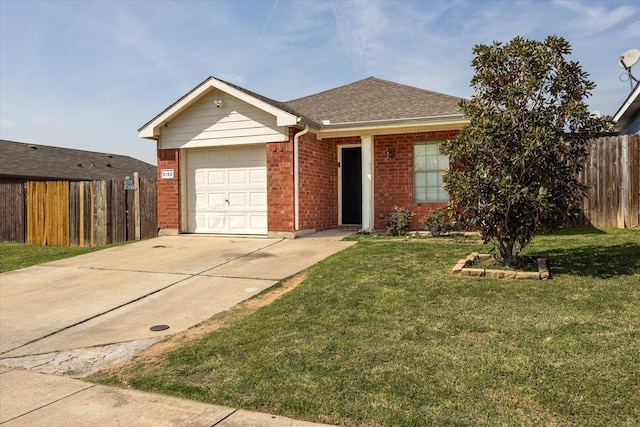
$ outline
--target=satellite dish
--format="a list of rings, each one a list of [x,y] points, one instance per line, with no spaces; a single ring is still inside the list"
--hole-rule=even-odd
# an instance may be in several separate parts
[[[628,70],[640,60],[640,49],[629,49],[620,56],[619,63],[620,67]]]
[[[619,63],[620,67],[624,68],[628,75],[621,74],[620,79],[622,81],[629,81],[631,88],[632,92],[634,87],[634,82],[638,84],[638,80],[632,75],[631,71],[631,67],[637,63],[640,59],[640,49],[629,49],[620,56]]]

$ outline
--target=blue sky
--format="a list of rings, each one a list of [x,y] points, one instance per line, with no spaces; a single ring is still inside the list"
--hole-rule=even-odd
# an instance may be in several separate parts
[[[515,36],[541,40],[553,34],[567,38],[574,49],[570,59],[579,61],[597,87],[589,101],[590,108],[612,116],[629,93],[629,83],[620,80],[619,55],[630,48],[640,48],[640,4],[635,1],[486,1],[283,1],[28,1],[0,0],[0,139],[129,155],[155,164],[155,143],[138,138],[136,130],[210,75],[218,77],[283,102],[372,76],[460,97],[470,97],[472,45],[511,40]],[[640,76],[640,63],[633,74]]]

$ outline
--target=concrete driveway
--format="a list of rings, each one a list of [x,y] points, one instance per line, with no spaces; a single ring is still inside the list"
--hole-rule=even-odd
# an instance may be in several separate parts
[[[0,274],[0,366],[26,368],[43,373],[82,375],[91,373],[113,363],[128,359],[156,342],[164,335],[180,332],[263,291],[278,282],[353,244],[339,240],[347,233],[324,232],[293,240],[199,236],[186,235],[162,237],[5,273]],[[169,329],[158,331],[149,330],[155,325],[168,325]]]

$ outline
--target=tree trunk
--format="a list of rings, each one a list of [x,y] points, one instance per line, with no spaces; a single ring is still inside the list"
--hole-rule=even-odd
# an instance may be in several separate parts
[[[513,252],[513,248],[514,244],[512,243],[507,243],[507,244],[503,246],[502,256],[503,258],[504,265],[511,268],[514,260]]]

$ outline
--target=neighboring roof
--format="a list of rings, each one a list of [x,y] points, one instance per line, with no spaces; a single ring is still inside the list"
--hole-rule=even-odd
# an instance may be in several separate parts
[[[319,123],[328,121],[332,124],[343,123],[353,123],[448,116],[461,115],[458,105],[460,98],[379,79],[374,77],[369,77],[350,84],[286,102],[286,105]]]
[[[4,140],[0,140],[0,178],[32,179],[41,180],[69,180],[73,181],[86,180],[97,180],[117,178],[133,177],[134,172],[138,172],[139,176],[156,177],[156,166],[141,161],[128,156],[32,144]]]
[[[624,131],[632,126],[640,117],[640,83],[638,83],[614,116],[614,120],[616,123],[614,129],[617,131]]]

